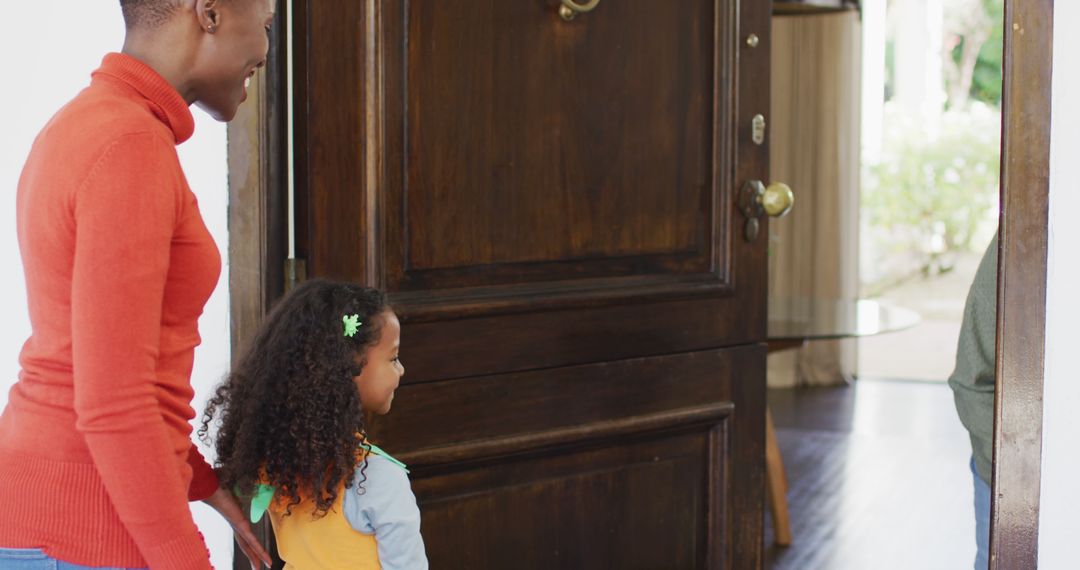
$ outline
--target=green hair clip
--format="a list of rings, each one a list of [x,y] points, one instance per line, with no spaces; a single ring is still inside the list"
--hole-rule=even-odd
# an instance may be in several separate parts
[[[347,315],[343,316],[344,330],[344,335],[351,338],[357,333],[359,328],[363,323],[359,321],[359,314],[354,314],[352,315]]]

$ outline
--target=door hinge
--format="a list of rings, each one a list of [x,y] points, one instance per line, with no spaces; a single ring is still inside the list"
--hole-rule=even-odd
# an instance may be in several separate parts
[[[306,266],[306,260],[301,258],[287,258],[284,263],[285,289],[286,293],[290,291],[297,285],[307,279]]]

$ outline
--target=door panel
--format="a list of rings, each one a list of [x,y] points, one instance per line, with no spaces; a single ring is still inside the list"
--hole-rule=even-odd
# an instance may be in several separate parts
[[[760,543],[760,505],[753,496],[760,483],[760,469],[750,468],[761,455],[761,444],[735,436],[752,431],[764,408],[763,392],[754,382],[763,375],[763,348],[751,346],[403,386],[399,389],[393,414],[376,419],[370,429],[394,445],[396,455],[410,465],[434,568],[720,568],[737,548],[754,554]],[[634,546],[652,545],[647,553]]]
[[[622,304],[604,307],[538,311],[533,313],[443,321],[409,323],[406,343],[424,347],[424,351],[413,351],[409,358],[409,383],[485,374],[541,368],[696,350],[744,343],[747,335],[764,335],[764,321],[745,321],[746,306],[738,306],[729,299],[705,299],[697,301],[680,301],[644,304]],[[756,295],[742,296],[745,303],[758,302]]]
[[[733,383],[748,383],[759,370],[760,348],[741,347],[532,371],[418,384],[411,381],[400,387],[395,397],[394,413],[378,418],[376,426],[381,437],[401,442],[398,451],[424,461],[439,448],[498,438],[531,437],[547,432],[557,435],[569,430],[622,421],[648,422],[702,406],[731,406],[734,400]]]
[[[449,0],[432,4],[410,2],[407,14],[406,88],[405,101],[406,181],[400,197],[410,224],[403,247],[403,263],[392,280],[397,288],[485,285],[494,281],[519,282],[519,263],[556,264],[542,273],[545,280],[611,274],[636,274],[647,268],[660,272],[703,272],[709,269],[710,230],[713,181],[710,171],[714,161],[712,115],[713,38],[711,1],[685,2],[682,10],[648,10],[645,2],[624,1],[606,4],[596,16],[571,23],[553,20],[550,7],[540,2]],[[626,257],[640,258],[641,268],[609,262]],[[502,267],[467,273],[477,265]]]
[[[721,419],[714,427],[643,441],[628,440],[571,453],[517,461],[418,481],[414,488],[424,509],[424,523],[432,568],[618,568],[623,569],[704,568],[711,543],[705,532],[710,514],[709,503],[709,462],[715,459],[722,489],[726,423]],[[469,528],[462,527],[461,521],[471,521]],[[625,501],[625,497],[641,497],[635,501]],[[686,532],[670,532],[673,527]]]
[[[607,3],[601,11],[568,23],[558,18],[550,1],[456,0],[383,4],[387,60],[403,64],[386,68],[384,131],[388,154],[384,225],[401,229],[386,233],[384,279],[414,318],[535,309],[539,303],[562,305],[584,300],[610,303],[641,294],[666,297],[729,290],[731,253],[726,235],[732,181],[715,173],[730,170],[732,148],[725,136],[732,122],[729,89],[717,94],[715,77],[730,75],[731,58],[713,58],[715,41],[733,41],[733,12],[708,0],[683,1],[680,10],[658,11],[643,0]]]
[[[308,261],[309,274],[355,280],[385,288],[403,321],[403,357],[409,370],[390,415],[371,421],[373,437],[411,466],[433,568],[590,567],[751,568],[760,566],[764,415],[765,235],[747,242],[735,193],[744,181],[767,173],[767,148],[750,142],[750,117],[768,111],[768,3],[715,0],[602,0],[595,10],[567,22],[557,16],[558,0],[296,0],[297,251]],[[741,40],[749,29],[762,40],[754,49]]]

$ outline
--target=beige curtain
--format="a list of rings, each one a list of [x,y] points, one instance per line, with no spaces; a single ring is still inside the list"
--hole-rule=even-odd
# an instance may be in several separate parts
[[[855,298],[857,294],[859,153],[860,139],[860,24],[857,12],[824,15],[775,17],[773,21],[771,115],[769,122],[771,180],[789,183],[796,195],[794,208],[786,217],[770,222],[769,292],[772,297],[796,296],[821,299]],[[820,385],[841,383],[850,378],[856,366],[854,341],[813,341],[803,348],[769,356],[769,386]]]

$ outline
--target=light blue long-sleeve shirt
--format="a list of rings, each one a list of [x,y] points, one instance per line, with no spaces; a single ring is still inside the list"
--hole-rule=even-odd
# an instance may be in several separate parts
[[[429,568],[420,531],[420,513],[406,471],[386,458],[373,453],[367,456],[367,464],[362,475],[358,469],[354,482],[346,491],[343,503],[344,517],[357,532],[375,536],[380,563],[384,570],[423,570]]]

